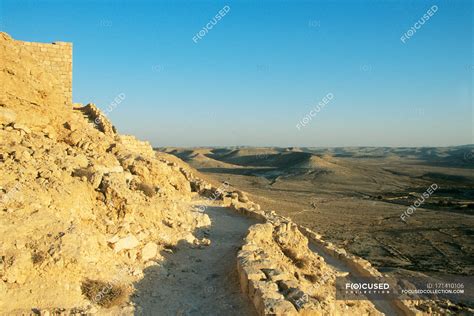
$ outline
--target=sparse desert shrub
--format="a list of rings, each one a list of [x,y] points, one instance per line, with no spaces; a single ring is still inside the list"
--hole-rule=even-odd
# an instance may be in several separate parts
[[[301,269],[307,268],[309,265],[309,260],[305,257],[303,258],[297,258],[294,262],[297,267]]]
[[[298,272],[296,271],[295,270],[294,275],[297,280],[300,280],[300,276]]]
[[[306,279],[312,283],[316,283],[318,279],[318,276],[317,276],[313,274],[306,274],[304,275],[305,279]]]
[[[148,184],[139,182],[135,182],[131,185],[134,189],[142,191],[147,197],[153,197],[155,194],[156,196],[156,191],[154,187]]]
[[[33,264],[41,264],[45,259],[46,258],[44,252],[40,251],[34,251],[31,256],[31,257]]]
[[[293,249],[287,248],[283,248],[282,251],[284,254],[286,256],[292,260],[296,259],[297,258],[297,254],[296,253]]]
[[[292,249],[288,248],[284,248],[286,249],[282,249],[282,250],[285,255],[286,256],[291,259],[296,266],[301,269],[307,267],[309,263],[309,262],[308,258],[304,257],[300,258],[296,252]]]
[[[114,283],[88,279],[83,281],[81,286],[82,294],[86,296],[90,301],[95,303],[100,306],[107,308],[123,304],[128,298],[128,292],[125,286],[113,284]]]

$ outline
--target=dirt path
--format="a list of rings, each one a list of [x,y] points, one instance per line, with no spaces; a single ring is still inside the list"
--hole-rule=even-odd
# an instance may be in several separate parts
[[[229,209],[221,207],[207,207],[205,211],[213,221],[211,227],[197,233],[202,234],[211,240],[211,245],[200,249],[191,247],[188,243],[179,243],[174,254],[168,255],[163,265],[146,269],[144,279],[136,285],[138,295],[132,299],[137,306],[135,315],[257,315],[251,303],[241,294],[236,267],[236,256],[238,249],[242,244],[248,228],[257,222],[238,214]]]
[[[357,271],[348,266],[347,264],[325,252],[322,247],[310,241],[309,242],[309,247],[311,250],[324,258],[325,262],[337,271],[349,273],[349,277],[354,276],[356,277],[361,275]],[[397,306],[393,305],[390,301],[386,300],[371,300],[377,310],[383,313],[388,316],[404,315],[403,311],[400,310]]]

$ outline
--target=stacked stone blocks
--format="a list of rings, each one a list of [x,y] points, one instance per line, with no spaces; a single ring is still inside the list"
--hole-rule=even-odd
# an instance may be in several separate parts
[[[15,41],[15,43],[20,49],[24,49],[31,53],[41,64],[42,67],[56,76],[57,82],[54,88],[59,93],[62,95],[65,105],[72,106],[72,43],[62,42],[55,42],[51,44],[47,43],[39,43],[33,42]]]

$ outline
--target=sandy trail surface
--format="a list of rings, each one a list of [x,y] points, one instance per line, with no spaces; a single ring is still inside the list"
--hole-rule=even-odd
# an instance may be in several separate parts
[[[236,258],[238,249],[242,244],[248,228],[257,222],[253,220],[240,215],[227,208],[207,206],[205,211],[211,219],[213,225],[196,233],[200,237],[205,237],[211,240],[211,246],[197,248],[185,242],[179,244],[173,254],[165,254],[166,259],[161,266],[155,266],[145,269],[145,278],[136,285],[137,295],[132,299],[136,305],[135,315],[257,315],[252,303],[241,293],[236,267]]]
[[[323,257],[326,263],[332,267],[336,271],[349,273],[349,278],[354,277],[359,277],[361,276],[357,271],[346,264],[339,259],[331,255],[325,251],[322,247],[318,245],[313,242],[309,241],[309,246],[312,251]],[[387,316],[404,315],[403,311],[401,310],[391,302],[387,300],[371,300],[377,310],[383,313]]]

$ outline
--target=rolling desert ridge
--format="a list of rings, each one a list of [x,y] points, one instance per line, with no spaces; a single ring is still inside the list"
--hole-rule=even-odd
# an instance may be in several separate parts
[[[229,148],[197,148],[183,149],[165,148],[161,150],[179,157],[201,172],[219,181],[226,181],[248,192],[252,192],[252,196],[260,205],[273,210],[321,233],[324,237],[351,252],[383,267],[384,272],[446,272],[455,271],[460,274],[472,275],[472,217],[474,204],[472,150],[472,145],[451,148]],[[422,193],[434,183],[437,187],[436,194],[426,199],[421,207],[411,214],[403,214],[417,200],[424,200]]]
[[[473,4],[466,0],[412,1],[213,1],[179,3],[171,1],[0,1],[0,316],[189,316],[237,315],[250,316],[389,316],[474,315],[474,120],[472,104],[472,24]]]

